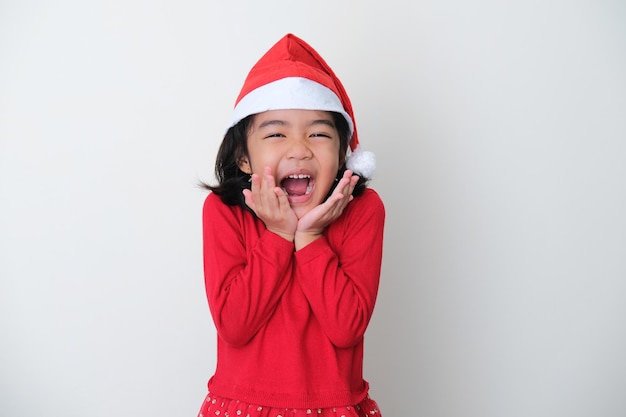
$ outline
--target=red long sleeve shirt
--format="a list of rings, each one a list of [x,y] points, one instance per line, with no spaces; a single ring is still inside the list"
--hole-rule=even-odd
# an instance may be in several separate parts
[[[372,314],[378,290],[381,266],[385,210],[381,199],[373,189],[366,189],[364,193],[350,202],[341,217],[327,227],[322,237],[298,251],[294,251],[294,244],[267,230],[262,221],[238,206],[227,206],[214,194],[208,194],[203,209],[204,261],[206,290],[210,309],[217,331],[217,365],[215,373],[209,381],[209,390],[215,395],[273,407],[298,408],[320,408],[358,404],[367,394],[368,384],[363,378],[363,337]]]

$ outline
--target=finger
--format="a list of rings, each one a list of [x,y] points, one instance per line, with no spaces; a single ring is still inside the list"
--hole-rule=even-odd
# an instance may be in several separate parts
[[[346,195],[351,196],[359,180],[359,176],[351,174],[351,171],[347,170],[341,180],[341,192]]]
[[[287,195],[282,188],[278,187],[274,187],[274,193],[277,199],[278,205],[279,208],[281,212],[286,212],[291,209],[291,207],[289,203]]]
[[[342,195],[342,198],[349,198],[354,188],[354,184],[352,182],[351,178],[347,177],[342,177],[333,192],[333,195]]]
[[[356,175],[351,175],[351,171],[347,170],[342,177],[339,183],[331,196],[333,198],[330,202],[333,211],[341,213],[345,208],[350,201],[354,198],[352,194],[357,183],[358,183],[359,177]]]
[[[250,181],[251,183],[250,196],[257,207],[262,204],[261,195],[261,180],[258,174],[252,174]],[[244,190],[244,195],[246,194]]]
[[[264,173],[262,185],[262,191],[261,191],[264,202],[268,207],[275,208],[278,206],[277,196],[275,190],[277,188],[276,183],[274,177],[271,173],[269,167],[264,168]]]
[[[245,204],[249,207],[254,210],[254,199],[250,190],[246,189],[243,190],[244,200]]]
[[[355,175],[353,175],[350,177],[350,181],[348,186],[348,190],[351,198],[352,198],[352,194],[359,180],[359,176]]]

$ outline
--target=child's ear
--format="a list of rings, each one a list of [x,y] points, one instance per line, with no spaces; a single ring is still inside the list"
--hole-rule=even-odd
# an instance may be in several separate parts
[[[247,157],[243,157],[238,160],[237,164],[240,170],[245,173],[248,174],[252,174],[252,170],[249,161]]]

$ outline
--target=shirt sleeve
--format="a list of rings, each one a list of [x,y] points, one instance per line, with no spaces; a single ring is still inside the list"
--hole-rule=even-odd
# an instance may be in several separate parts
[[[356,198],[349,204],[343,216],[337,220],[342,225],[337,225],[342,236],[336,239],[341,241],[331,246],[327,235],[313,242],[295,253],[297,274],[296,279],[308,301],[314,314],[332,343],[338,347],[351,347],[362,339],[372,315],[378,291],[381,267],[385,212],[382,200],[372,189],[365,194]]]
[[[225,206],[217,196],[210,194],[206,199],[203,209],[203,245],[205,286],[210,309],[218,334],[229,344],[239,346],[246,344],[271,316],[288,284],[291,274],[286,272],[291,270],[294,244],[258,225],[252,215],[238,207]]]

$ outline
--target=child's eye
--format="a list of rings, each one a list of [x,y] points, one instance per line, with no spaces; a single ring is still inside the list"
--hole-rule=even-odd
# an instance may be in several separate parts
[[[284,137],[284,135],[280,133],[271,133],[273,134],[266,135],[265,138],[271,138],[280,137]]]
[[[316,133],[309,135],[312,137],[320,137],[331,138],[331,135],[324,133]]]

